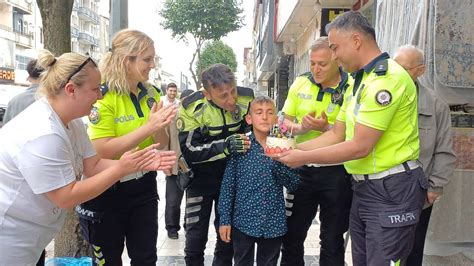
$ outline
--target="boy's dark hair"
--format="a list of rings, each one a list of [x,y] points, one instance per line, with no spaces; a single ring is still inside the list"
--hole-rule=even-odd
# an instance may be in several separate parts
[[[219,63],[220,64],[215,64],[210,66],[204,70],[201,75],[203,87],[207,90],[211,88],[215,88],[225,84],[230,85],[235,87],[236,83],[234,74],[230,68],[227,65]]]
[[[249,115],[251,112],[252,106],[255,104],[259,104],[268,103],[272,104],[275,109],[276,109],[276,107],[275,103],[273,99],[267,96],[263,95],[262,96],[258,96],[254,98],[250,104],[249,111]]]
[[[40,76],[40,74],[45,70],[38,65],[37,64],[37,59],[33,59],[28,62],[26,69],[30,77],[34,79],[38,79]]]
[[[341,29],[345,31],[356,31],[370,37],[375,41],[376,39],[375,30],[366,17],[363,16],[360,12],[354,11],[348,11],[336,17],[331,23],[327,24],[325,30],[327,34],[333,29]]]
[[[177,85],[175,83],[171,82],[172,83],[168,83],[166,89],[166,90],[170,88],[170,87],[177,88]]]

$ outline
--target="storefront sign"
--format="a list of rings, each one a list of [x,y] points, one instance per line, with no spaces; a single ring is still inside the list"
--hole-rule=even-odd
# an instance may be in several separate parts
[[[15,79],[15,74],[14,69],[7,68],[1,67],[0,67],[0,83],[14,83]]]
[[[327,36],[325,29],[326,25],[328,24],[335,19],[338,15],[348,11],[351,9],[339,8],[323,8],[321,14],[321,29],[320,36]]]

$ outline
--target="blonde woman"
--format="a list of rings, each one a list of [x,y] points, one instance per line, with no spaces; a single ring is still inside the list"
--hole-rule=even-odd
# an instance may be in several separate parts
[[[176,159],[174,153],[156,153],[154,145],[146,149],[126,152],[117,160],[101,159],[94,150],[80,118],[89,113],[93,104],[102,97],[99,87],[100,81],[100,74],[93,60],[75,53],[66,53],[56,59],[49,51],[42,51],[39,55],[38,62],[45,70],[41,77],[40,93],[45,96],[31,105],[0,130],[0,265],[35,265],[43,250],[62,226],[65,218],[65,208],[71,208],[100,194],[122,177],[139,170],[169,169]]]
[[[175,116],[176,107],[171,106],[163,108],[157,105],[160,101],[159,90],[147,83],[150,70],[155,67],[155,53],[154,44],[150,37],[137,30],[126,29],[117,33],[113,38],[111,50],[103,58],[99,67],[103,76],[102,90],[103,98],[96,103],[89,117],[90,121],[88,131],[91,140],[99,155],[111,159],[118,158],[125,152],[138,146],[140,150],[156,143],[169,143],[164,124],[168,125]],[[81,222],[85,238],[93,245],[96,262],[108,265],[120,265],[125,241],[132,265],[156,265],[157,257],[156,247],[158,228],[157,212],[158,208],[158,197],[155,171],[138,171],[121,179],[118,183],[98,197],[81,205],[80,213],[89,215],[82,215]]]

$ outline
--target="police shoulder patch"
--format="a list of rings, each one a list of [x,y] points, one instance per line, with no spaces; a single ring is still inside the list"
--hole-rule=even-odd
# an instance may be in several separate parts
[[[147,99],[147,105],[150,109],[154,106],[153,105],[156,101],[155,99],[150,97],[150,98]]]
[[[254,96],[254,90],[250,88],[238,86],[236,87],[238,95],[243,96],[248,96],[253,98]]]
[[[204,96],[203,92],[200,91],[196,91],[184,99],[182,103],[183,107],[186,108],[192,103],[203,98],[204,98]]]
[[[390,104],[392,100],[392,96],[390,92],[387,90],[381,90],[376,93],[375,98],[377,103],[382,106],[386,106]]]
[[[179,131],[183,131],[185,126],[184,121],[182,118],[177,118],[176,123],[176,127]]]
[[[93,124],[97,124],[100,120],[100,116],[98,108],[96,106],[92,106],[94,107],[92,108],[90,113],[88,117],[89,117],[89,121]]]

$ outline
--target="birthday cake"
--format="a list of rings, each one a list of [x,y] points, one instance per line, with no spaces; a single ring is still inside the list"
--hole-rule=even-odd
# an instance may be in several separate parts
[[[278,123],[275,125],[273,125],[269,135],[267,138],[266,143],[265,153],[269,154],[278,153],[291,149],[296,148],[296,143],[295,139],[292,134],[292,130],[288,130],[288,129],[284,123],[284,113],[280,112],[278,115]]]

